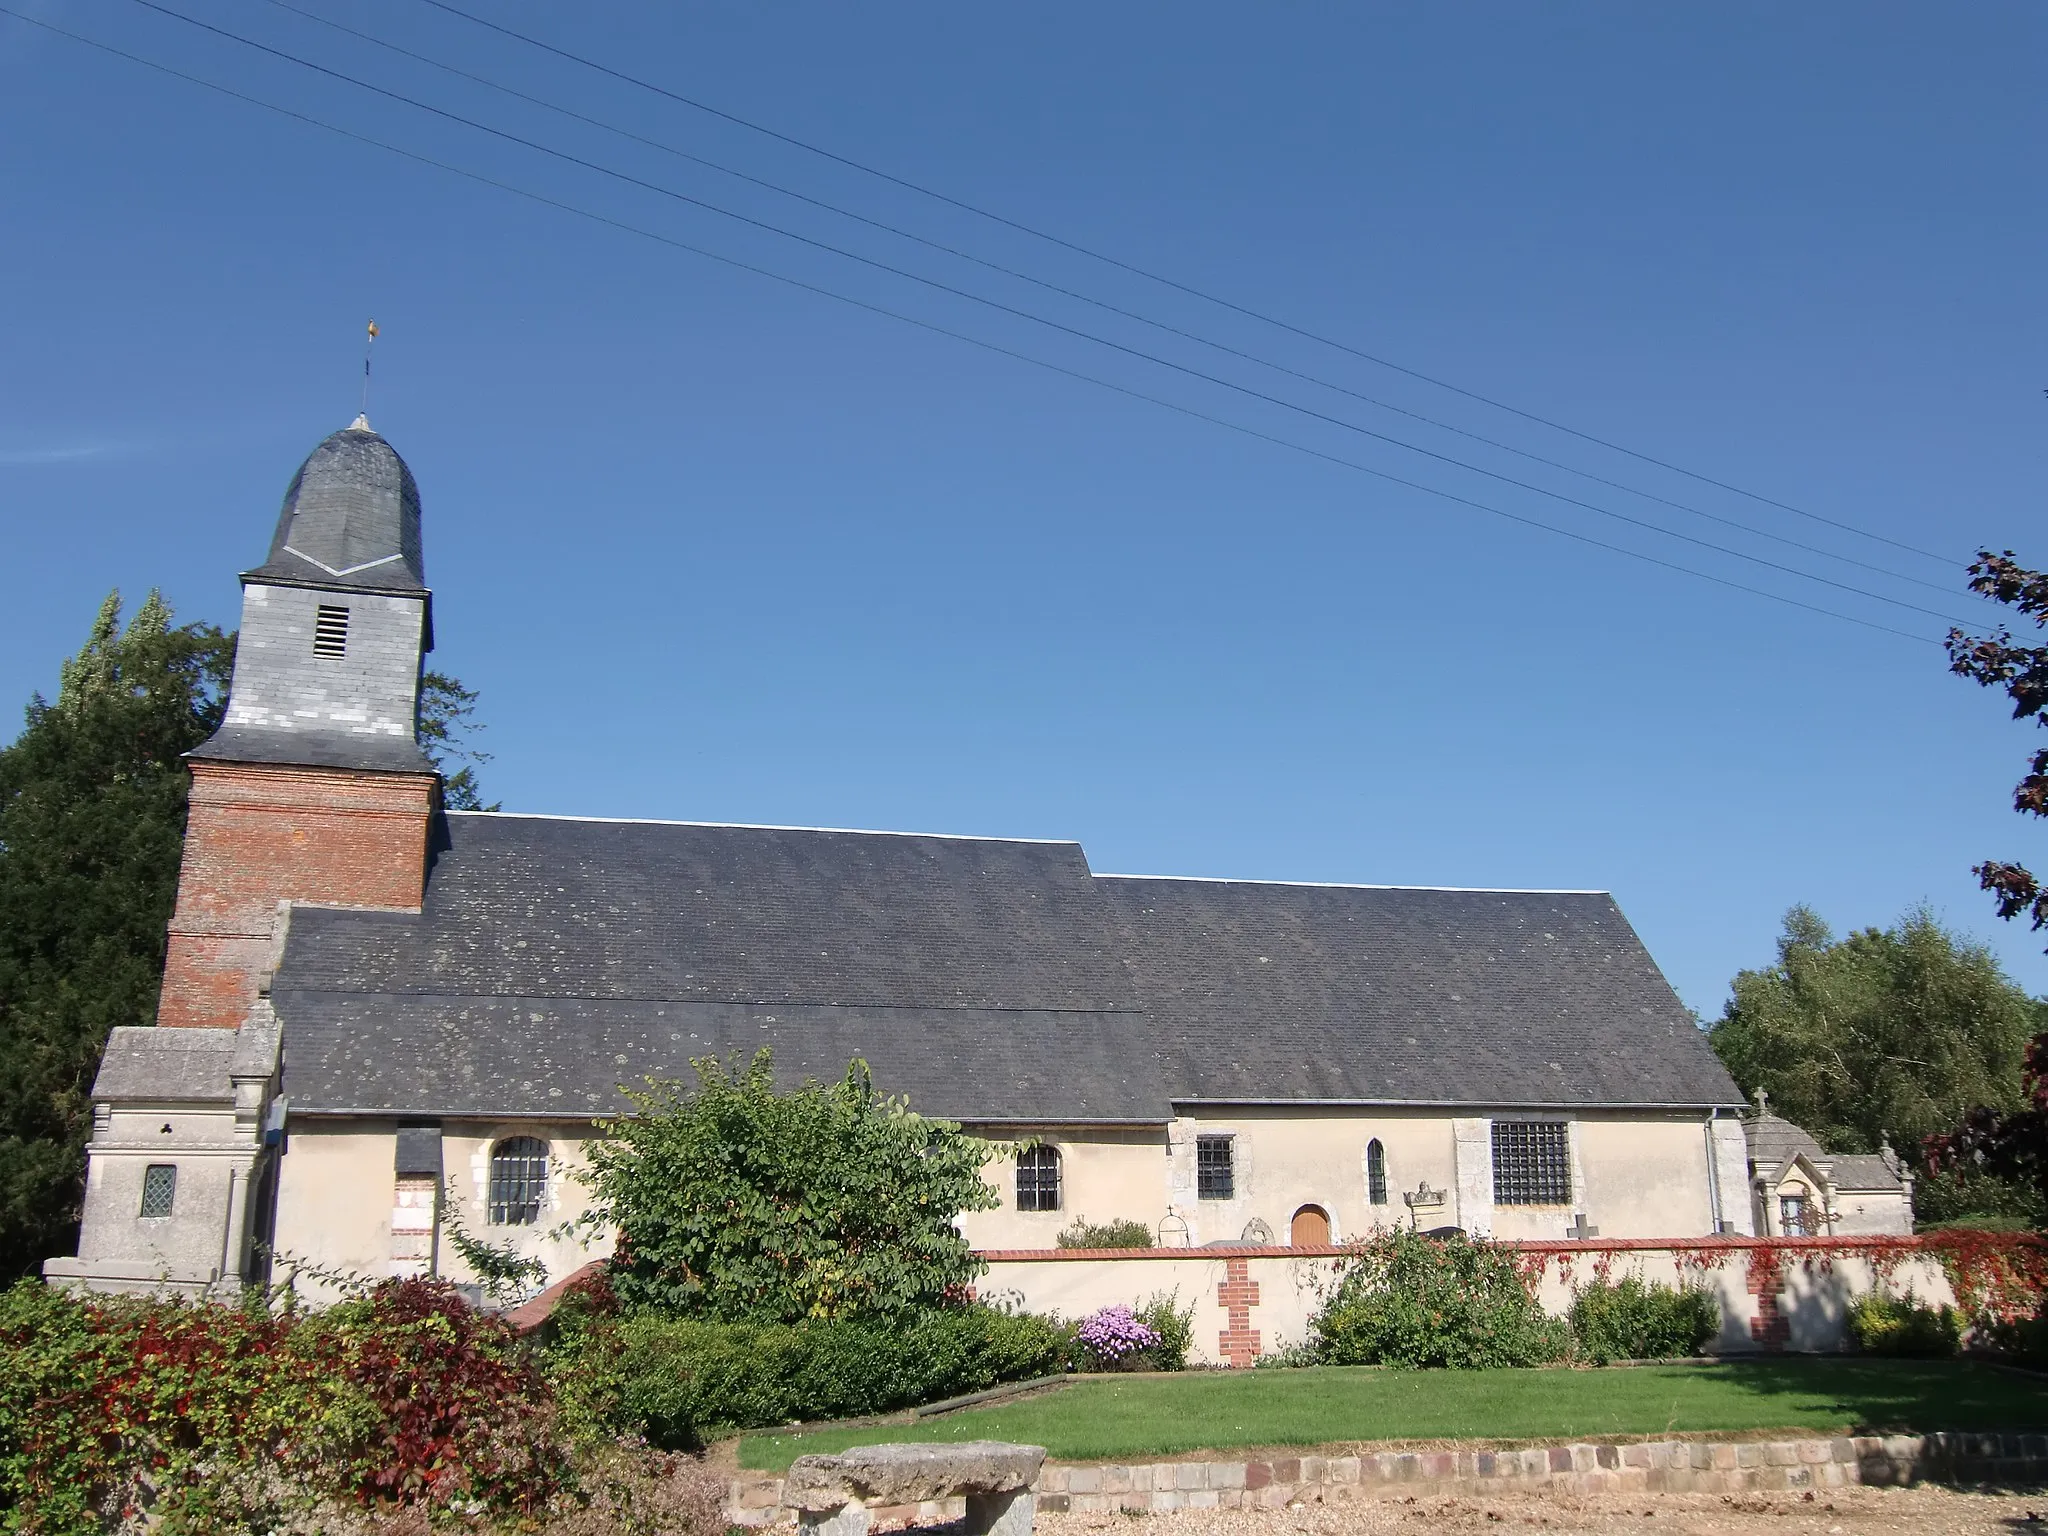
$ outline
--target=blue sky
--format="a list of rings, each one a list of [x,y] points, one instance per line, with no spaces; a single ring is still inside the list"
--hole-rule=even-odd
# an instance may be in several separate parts
[[[1342,458],[1919,636],[1901,639],[1572,542],[342,140],[0,17],[0,282],[10,297],[0,395],[0,700],[48,689],[106,589],[162,587],[181,615],[229,624],[297,460],[356,412],[363,321],[382,325],[371,414],[420,478],[442,666],[483,691],[491,793],[510,809],[1080,838],[1100,871],[1613,890],[1689,1003],[1715,1014],[1735,968],[1767,961],[1782,910],[1805,900],[1843,930],[1928,902],[2048,992],[2039,942],[1996,922],[1968,872],[1984,856],[2048,858],[2039,830],[2007,809],[2032,733],[1943,665],[1940,620],[1662,537],[782,239],[253,53],[125,0],[6,0],[58,25],[531,191]],[[2041,521],[2046,15],[2036,6],[909,7],[471,3],[512,25],[804,140],[1444,380],[1828,518],[1955,559],[1945,565],[1610,453],[522,47],[414,0],[293,0],[293,4],[647,136],[1502,443],[1951,590],[1937,591],[1706,522],[1145,328],[379,52],[262,0],[163,0],[199,18],[618,170],[1562,493],[1940,611],[1982,617],[1959,568],[1980,542],[2048,561]]]

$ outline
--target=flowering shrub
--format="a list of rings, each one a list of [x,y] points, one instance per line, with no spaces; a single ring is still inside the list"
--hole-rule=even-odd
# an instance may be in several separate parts
[[[1138,1319],[1130,1306],[1110,1306],[1097,1311],[1081,1324],[1076,1335],[1077,1341],[1101,1362],[1112,1366],[1140,1352],[1156,1348],[1161,1342],[1159,1333]]]

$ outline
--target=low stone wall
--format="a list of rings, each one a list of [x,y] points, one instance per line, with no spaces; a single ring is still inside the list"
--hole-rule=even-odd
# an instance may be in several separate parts
[[[1723,1321],[1721,1336],[1708,1347],[1721,1354],[1779,1351],[1830,1352],[1844,1348],[1847,1309],[1885,1273],[1890,1288],[1932,1304],[1953,1304],[1954,1293],[1938,1256],[1912,1238],[1703,1239],[1674,1241],[1632,1240],[1510,1243],[1532,1267],[1541,1261],[1538,1297],[1556,1314],[1568,1309],[1575,1288],[1591,1279],[1636,1275],[1648,1282],[1704,1284],[1717,1294]],[[1310,1320],[1348,1252],[1340,1247],[1235,1247],[1186,1249],[988,1251],[982,1296],[1027,1310],[1079,1317],[1114,1304],[1136,1305],[1166,1291],[1194,1307],[1194,1356],[1201,1363],[1241,1366],[1307,1336]]]
[[[1361,1499],[1539,1490],[1733,1493],[1756,1490],[1808,1490],[1857,1485],[1907,1485],[1923,1481],[2014,1487],[2048,1487],[2048,1435],[1943,1434],[1738,1441],[1685,1440],[1576,1442],[1497,1450],[1390,1451],[1330,1457],[1313,1455],[1265,1460],[1189,1460],[1143,1464],[1045,1463],[1035,1489],[1039,1510],[1159,1512],[1208,1508],[1273,1508]],[[795,1511],[783,1506],[781,1480],[758,1473],[734,1481],[728,1517],[750,1527],[795,1523]],[[962,1500],[871,1511],[878,1521],[958,1519]]]

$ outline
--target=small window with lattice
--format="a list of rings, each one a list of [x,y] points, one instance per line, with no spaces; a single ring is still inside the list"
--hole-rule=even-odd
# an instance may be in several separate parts
[[[548,1153],[547,1144],[535,1138],[521,1136],[501,1140],[492,1149],[489,1168],[488,1223],[495,1225],[531,1225],[538,1221],[546,1197]]]
[[[315,656],[341,659],[346,653],[351,609],[345,606],[320,604],[316,607],[313,647]]]
[[[1056,1148],[1042,1144],[1025,1148],[1017,1158],[1017,1210],[1027,1212],[1052,1212],[1061,1209],[1061,1156]]]
[[[1234,1166],[1234,1138],[1228,1135],[1198,1136],[1196,1145],[1197,1197],[1204,1200],[1228,1200],[1235,1197]]]
[[[1567,1123],[1560,1121],[1495,1121],[1492,1127],[1494,1202],[1505,1205],[1569,1205],[1573,1199]]]
[[[1376,1138],[1369,1141],[1366,1151],[1366,1170],[1369,1204],[1384,1205],[1388,1203],[1388,1187],[1385,1154],[1381,1141]]]
[[[158,1164],[145,1167],[139,1213],[141,1217],[155,1219],[172,1217],[174,1210],[177,1179],[176,1165]]]

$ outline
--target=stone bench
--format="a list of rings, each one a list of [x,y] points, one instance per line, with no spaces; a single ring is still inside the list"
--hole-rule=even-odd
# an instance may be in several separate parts
[[[1030,1536],[1035,1508],[1034,1485],[1047,1452],[1043,1447],[988,1441],[957,1443],[900,1443],[855,1447],[837,1455],[804,1455],[793,1461],[784,1484],[783,1503],[797,1511],[800,1529],[808,1536],[867,1536],[871,1506],[913,1505],[964,1495],[967,1531],[992,1536]]]

